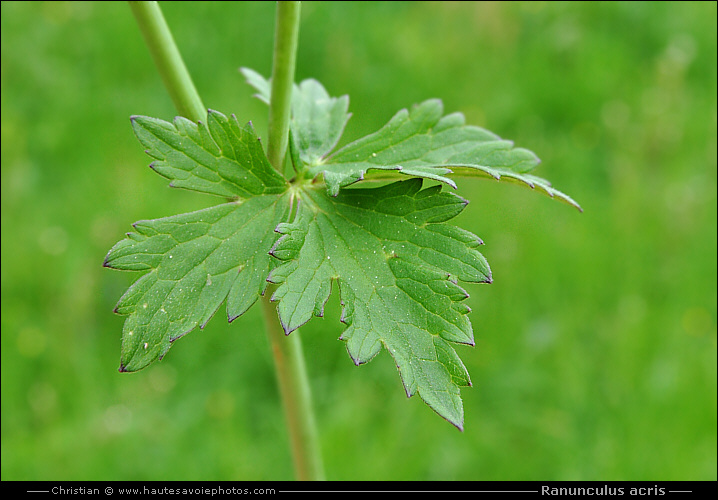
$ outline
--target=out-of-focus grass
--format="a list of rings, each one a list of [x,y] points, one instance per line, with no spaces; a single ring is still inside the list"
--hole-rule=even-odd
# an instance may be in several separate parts
[[[545,163],[536,171],[583,204],[583,215],[524,188],[477,180],[460,182],[460,193],[472,201],[458,223],[482,236],[496,282],[490,286],[468,286],[478,347],[458,349],[472,376],[473,388],[465,389],[466,431],[461,434],[414,398],[407,401],[390,357],[383,353],[366,366],[354,368],[339,340],[339,302],[332,297],[326,315],[302,330],[329,479],[600,480],[716,479],[716,3],[305,3],[296,76],[319,78],[333,95],[350,94],[353,114],[344,141],[377,129],[398,109],[431,97],[442,97],[448,112],[463,111],[470,123],[482,125],[535,151]],[[291,479],[292,467],[268,346],[257,309],[228,326],[222,309],[208,327],[181,340],[161,363],[134,375],[117,374],[122,318],[110,314],[114,303],[136,276],[100,268],[105,252],[137,221],[215,205],[217,199],[165,188],[167,182],[145,167],[150,161],[134,138],[127,117],[136,113],[169,119],[175,113],[125,3],[2,2],[2,479]],[[266,111],[236,70],[241,65],[270,74],[274,3],[163,3],[165,14],[206,105],[266,127]]]

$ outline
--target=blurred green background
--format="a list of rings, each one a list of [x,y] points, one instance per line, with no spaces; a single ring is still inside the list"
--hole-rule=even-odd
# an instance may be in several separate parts
[[[340,341],[339,302],[332,297],[326,315],[301,330],[329,480],[716,480],[716,3],[658,3],[314,3],[303,5],[297,79],[318,78],[333,95],[350,94],[352,116],[342,144],[377,129],[401,108],[431,97],[442,97],[447,112],[464,111],[469,123],[481,125],[536,152],[544,163],[535,171],[583,204],[584,213],[517,186],[485,180],[461,181],[459,193],[472,201],[457,223],[483,237],[495,283],[468,287],[477,347],[456,347],[472,376],[473,388],[463,389],[466,431],[459,432],[415,398],[407,400],[391,359],[385,351],[369,364],[355,368]],[[122,318],[111,313],[117,299],[138,274],[102,269],[103,257],[135,220],[165,216],[215,205],[219,199],[166,187],[167,181],[146,168],[150,161],[132,133],[128,116],[139,113],[171,120],[175,113],[126,3],[2,2],[2,479],[58,480],[63,479],[292,479],[293,471],[271,357],[258,306],[229,326],[223,308],[207,327],[178,342],[164,360],[137,374],[118,374]],[[267,111],[236,69],[243,65],[270,74],[275,4],[271,2],[166,2],[163,10],[206,106],[252,121],[264,137]]]

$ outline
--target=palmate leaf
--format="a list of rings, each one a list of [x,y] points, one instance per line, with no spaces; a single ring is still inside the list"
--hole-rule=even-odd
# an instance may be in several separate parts
[[[173,123],[141,116],[131,118],[135,134],[154,160],[150,167],[171,181],[170,185],[223,197],[230,202],[196,212],[134,223],[134,230],[108,252],[103,265],[110,268],[145,272],[120,299],[114,311],[127,317],[123,329],[120,371],[137,371],[165,355],[173,342],[198,326],[203,328],[225,300],[229,322],[247,311],[273,282],[279,320],[288,334],[322,312],[334,286],[339,292],[342,304],[343,340],[355,364],[368,363],[384,346],[396,362],[407,396],[418,394],[436,412],[461,429],[464,417],[459,388],[471,385],[469,375],[451,344],[474,344],[466,292],[458,282],[491,283],[489,265],[476,248],[483,243],[476,235],[446,223],[462,211],[468,202],[438,185],[422,189],[423,178],[454,186],[454,175],[485,176],[528,184],[577,207],[572,199],[550,187],[547,182],[527,173],[539,163],[534,154],[477,127],[465,126],[462,114],[444,115],[440,100],[425,101],[411,111],[401,110],[385,127],[334,152],[348,119],[348,97],[332,98],[315,79],[294,86],[290,127],[290,153],[297,176],[290,182],[272,168],[250,123],[241,127],[235,118],[210,110],[205,123],[176,118]],[[241,70],[264,101],[269,101],[269,82],[252,70]],[[380,187],[346,188],[354,183],[371,179],[396,181]]]

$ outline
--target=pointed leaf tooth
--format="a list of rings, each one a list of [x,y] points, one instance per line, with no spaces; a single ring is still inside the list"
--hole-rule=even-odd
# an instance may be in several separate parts
[[[271,89],[270,82],[257,72],[248,67],[241,67],[239,70],[245,78],[247,83],[256,89],[258,92],[255,96],[267,104],[269,104],[271,93]]]

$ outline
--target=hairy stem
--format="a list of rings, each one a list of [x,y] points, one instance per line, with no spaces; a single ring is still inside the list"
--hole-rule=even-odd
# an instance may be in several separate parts
[[[316,425],[311,403],[311,394],[298,330],[287,337],[277,315],[276,307],[269,300],[270,294],[266,293],[262,301],[263,312],[274,358],[280,391],[283,402],[297,478],[301,480],[324,480],[324,475]],[[275,169],[282,172],[287,149],[292,91],[295,69],[300,13],[300,1],[280,1],[277,8],[269,118],[269,130],[267,152],[268,159]]]
[[[130,1],[129,4],[167,90],[171,97],[179,114],[194,121],[206,119],[207,112],[187,70],[167,24],[156,1]]]

